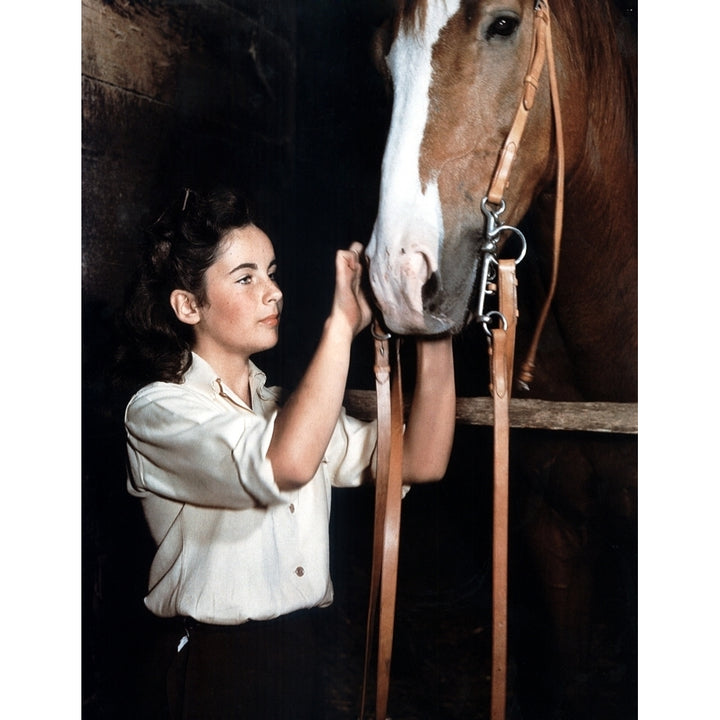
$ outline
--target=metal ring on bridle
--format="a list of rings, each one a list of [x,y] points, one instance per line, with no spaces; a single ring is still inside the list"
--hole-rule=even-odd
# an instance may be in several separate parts
[[[490,237],[494,237],[503,231],[510,231],[519,237],[522,243],[521,250],[518,256],[515,260],[516,264],[519,264],[525,257],[527,249],[527,242],[523,233],[516,227],[507,225],[503,225],[496,228]]]
[[[493,215],[496,218],[503,213],[506,207],[505,200],[501,199],[497,210],[493,211],[487,208],[487,205],[490,201],[486,195],[481,202],[481,208],[484,213]]]
[[[506,205],[504,200],[501,200],[497,210],[492,210],[488,207],[489,201],[487,196],[481,200],[481,208],[486,217],[486,221],[485,236],[486,242],[494,244],[496,239],[502,231],[507,231],[512,232],[520,238],[522,242],[522,248],[518,256],[515,261],[518,265],[525,256],[527,249],[527,242],[525,236],[518,228],[508,225],[504,225],[496,226],[499,216],[504,212]]]
[[[504,331],[506,331],[508,327],[507,319],[505,317],[501,312],[496,310],[492,310],[485,314],[481,317],[479,319],[483,326],[483,328],[488,336],[492,338],[492,334],[488,327],[493,316],[499,317]]]

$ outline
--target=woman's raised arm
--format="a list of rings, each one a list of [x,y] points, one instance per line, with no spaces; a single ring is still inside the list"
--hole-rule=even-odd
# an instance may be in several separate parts
[[[345,391],[349,366],[351,345],[355,336],[370,323],[371,311],[360,285],[362,266],[360,258],[363,248],[360,243],[353,243],[349,250],[336,252],[336,284],[331,313],[325,323],[318,347],[304,376],[278,415],[267,455],[272,465],[276,483],[281,490],[294,489],[308,482],[316,472],[329,443],[340,413]]]

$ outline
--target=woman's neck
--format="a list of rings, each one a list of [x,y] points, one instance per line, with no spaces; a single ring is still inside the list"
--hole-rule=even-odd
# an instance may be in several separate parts
[[[193,351],[210,365],[222,381],[225,386],[229,388],[242,400],[250,406],[251,405],[249,381],[249,359],[235,354],[228,356],[224,354],[208,352],[202,348],[194,348]]]

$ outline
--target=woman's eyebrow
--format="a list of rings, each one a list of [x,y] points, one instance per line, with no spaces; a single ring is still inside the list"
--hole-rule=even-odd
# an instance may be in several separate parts
[[[231,270],[230,270],[228,274],[233,274],[239,270],[246,269],[252,269],[257,270],[259,266],[255,263],[242,263],[237,266]]]
[[[232,274],[240,270],[245,269],[249,269],[258,270],[258,266],[256,263],[248,262],[246,263],[242,263],[230,270],[228,274]],[[268,264],[268,269],[273,267],[277,265],[276,259],[274,259]]]

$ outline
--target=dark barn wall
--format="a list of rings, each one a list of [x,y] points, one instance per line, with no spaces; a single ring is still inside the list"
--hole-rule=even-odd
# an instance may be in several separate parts
[[[155,216],[170,192],[178,187],[208,180],[250,182],[280,216],[290,195],[294,133],[295,55],[294,2],[283,0],[276,3],[162,2],[105,2],[90,0],[83,3],[83,284],[85,297],[119,303],[124,282],[134,263],[138,227]]]
[[[139,712],[142,687],[131,673],[151,647],[141,639],[149,630],[142,602],[151,550],[139,510],[125,492],[122,438],[122,403],[127,399],[113,394],[108,378],[116,341],[113,322],[136,263],[140,230],[158,215],[171,192],[182,186],[211,181],[249,183],[274,220],[273,230],[280,247],[292,218],[295,72],[295,2],[112,2],[89,0],[83,3],[82,59],[83,399],[83,696],[84,718],[127,718]],[[149,697],[143,717],[159,717]]]

